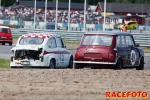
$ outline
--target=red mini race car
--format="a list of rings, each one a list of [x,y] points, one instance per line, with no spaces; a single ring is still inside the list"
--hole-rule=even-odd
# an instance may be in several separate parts
[[[135,44],[133,36],[129,33],[117,32],[109,32],[105,31],[103,32],[88,32],[83,35],[80,45],[74,54],[74,68],[82,68],[86,67],[97,68],[111,68],[116,69],[131,68],[135,68],[138,70],[143,70],[144,68],[144,52],[140,47],[139,49],[139,44]]]
[[[6,26],[0,26],[0,43],[2,43],[2,45],[5,45],[5,43],[9,43],[9,45],[12,45],[13,41],[12,34],[10,28]]]

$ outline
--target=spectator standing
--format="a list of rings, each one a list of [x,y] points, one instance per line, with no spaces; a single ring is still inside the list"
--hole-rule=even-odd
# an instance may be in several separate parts
[[[125,23],[124,22],[122,29],[121,28],[122,32],[127,32],[127,27]]]

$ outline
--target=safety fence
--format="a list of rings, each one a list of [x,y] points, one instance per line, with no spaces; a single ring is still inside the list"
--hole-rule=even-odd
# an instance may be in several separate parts
[[[10,28],[24,28],[33,29],[34,27],[34,22],[32,21],[24,21],[8,20],[1,20],[0,18],[0,25],[12,27]],[[85,27],[90,30],[90,29],[93,30],[102,30],[104,25],[105,24],[86,24]],[[85,24],[75,23],[70,23],[70,30],[76,31],[80,30],[79,31],[83,29],[84,25]],[[116,29],[118,24],[116,24],[112,22],[110,23],[106,22],[105,25],[105,29]],[[140,25],[136,27],[136,29],[141,30],[147,31],[146,30],[150,31],[150,26],[146,25]],[[36,29],[44,29],[45,27],[45,22],[36,22],[35,27],[36,25]],[[61,28],[66,28],[68,27],[68,23],[57,23],[57,25]]]
[[[80,41],[82,37],[85,32],[81,31],[57,31],[53,30],[55,31],[49,30],[45,30],[37,29],[33,30],[35,29],[12,29],[12,32],[13,36],[20,36],[24,34],[31,33],[54,33],[60,35],[65,41],[69,41],[73,42]],[[143,32],[139,31],[130,31],[130,30],[127,32],[131,32],[131,33],[133,36],[135,40],[135,42],[140,44],[140,46],[146,46],[150,47],[150,31],[141,31]],[[114,31],[120,31],[118,30],[111,30]]]

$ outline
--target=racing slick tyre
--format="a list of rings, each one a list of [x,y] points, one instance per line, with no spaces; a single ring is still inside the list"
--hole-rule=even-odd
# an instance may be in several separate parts
[[[78,66],[75,62],[74,67],[74,69],[83,69],[85,67],[81,66]]]
[[[16,68],[14,66],[10,66],[10,68]]]
[[[2,45],[5,45],[5,43],[2,43]]]
[[[11,43],[8,44],[11,45],[12,45],[12,41]]]
[[[119,58],[115,66],[115,70],[121,70],[123,68],[123,64],[121,59]]]
[[[74,69],[78,69],[78,67],[76,63],[74,63]]]
[[[144,70],[144,58],[142,57],[140,61],[140,65],[136,67],[136,70]]]
[[[55,69],[55,60],[53,59],[50,60],[49,68],[51,69]]]
[[[72,70],[73,66],[73,57],[71,55],[69,62],[69,66],[68,64],[67,68],[71,68]]]

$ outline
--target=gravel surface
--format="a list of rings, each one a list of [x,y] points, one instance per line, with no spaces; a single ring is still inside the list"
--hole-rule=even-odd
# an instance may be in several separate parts
[[[149,95],[150,93],[150,71],[148,70],[141,71],[133,70],[122,70],[116,71],[118,70],[100,69],[53,69],[55,70],[49,69],[0,69],[0,100],[117,100],[115,99],[106,99],[105,92],[109,91],[113,92],[114,91],[128,92],[129,91],[133,92],[144,91],[148,92]],[[149,96],[147,99],[136,99],[130,98],[124,100],[150,100]],[[121,99],[119,100],[123,100],[125,99]]]

